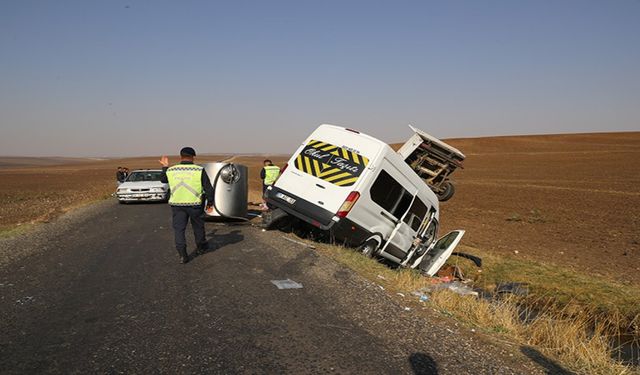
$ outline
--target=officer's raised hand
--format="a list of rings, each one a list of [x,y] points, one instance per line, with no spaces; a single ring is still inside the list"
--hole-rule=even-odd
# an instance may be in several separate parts
[[[163,155],[159,160],[159,163],[164,167],[168,167],[169,165],[169,161],[168,157]]]

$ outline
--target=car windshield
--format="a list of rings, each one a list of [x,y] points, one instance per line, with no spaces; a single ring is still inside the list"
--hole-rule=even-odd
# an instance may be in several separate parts
[[[138,171],[136,172],[132,172],[130,176],[128,177],[126,181],[130,182],[151,181],[160,181],[162,173],[163,172],[157,171]]]

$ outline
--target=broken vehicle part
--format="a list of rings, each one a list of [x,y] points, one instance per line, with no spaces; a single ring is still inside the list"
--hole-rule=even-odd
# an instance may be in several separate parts
[[[462,163],[466,156],[461,151],[430,135],[410,125],[408,126],[414,131],[414,135],[397,151],[417,174],[425,181],[438,197],[440,201],[447,201],[455,194],[455,187],[450,179],[451,174],[458,168],[463,168]]]
[[[427,291],[432,292],[439,290],[447,289],[461,295],[470,295],[478,297],[479,293],[471,287],[459,281],[452,281],[450,282],[434,284],[423,289]]]
[[[466,231],[462,230],[451,231],[434,243],[421,260],[419,267],[423,273],[429,276],[433,276],[442,267],[464,235]]]
[[[298,289],[303,288],[303,285],[294,281],[289,279],[284,279],[286,280],[271,280],[271,283],[275,285],[278,289]]]
[[[505,282],[496,284],[495,293],[498,294],[513,294],[517,296],[525,296],[529,294],[529,286],[527,283],[517,282]]]
[[[451,256],[456,256],[471,260],[477,267],[482,267],[482,259],[479,257],[470,254],[459,252],[452,252]]]
[[[464,280],[464,275],[460,267],[453,265],[448,265],[441,268],[437,271],[436,275],[441,278],[447,277],[448,278],[452,280],[454,279],[463,280]]]

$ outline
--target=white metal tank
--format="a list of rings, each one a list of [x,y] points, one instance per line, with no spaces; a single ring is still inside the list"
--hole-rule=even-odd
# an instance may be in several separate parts
[[[215,162],[202,164],[211,181],[212,185],[215,189],[215,207],[206,211],[206,216],[214,218],[225,218],[229,219],[240,218],[246,218],[247,214],[248,196],[248,169],[245,165],[223,162]]]

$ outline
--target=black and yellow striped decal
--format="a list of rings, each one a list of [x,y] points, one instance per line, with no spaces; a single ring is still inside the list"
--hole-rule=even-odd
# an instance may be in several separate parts
[[[304,172],[339,186],[349,186],[353,185],[366,167],[369,161],[369,159],[347,149],[323,142],[315,140],[311,140],[298,155],[295,161],[295,167]]]

